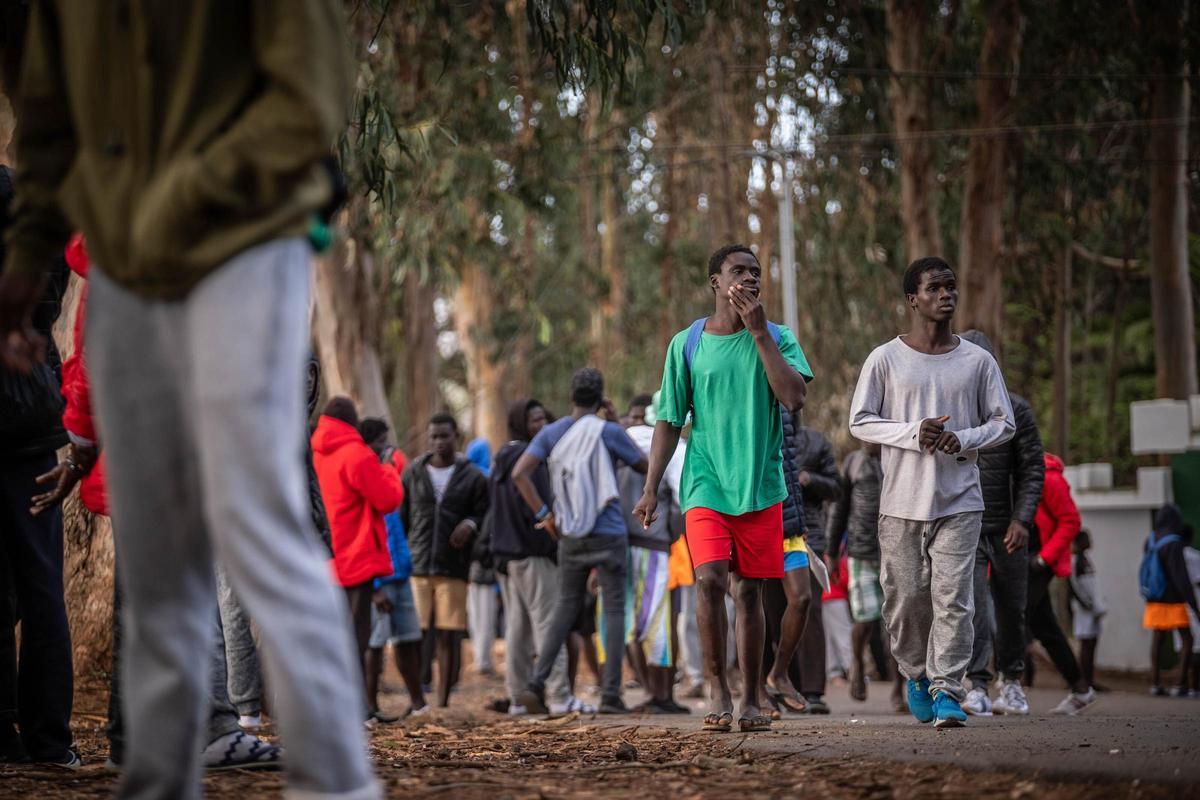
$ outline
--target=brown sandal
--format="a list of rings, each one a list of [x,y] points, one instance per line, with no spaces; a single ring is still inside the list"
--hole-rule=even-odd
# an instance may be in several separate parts
[[[732,731],[733,717],[732,712],[728,711],[710,713],[705,716],[703,722],[703,730],[706,731],[727,733]]]

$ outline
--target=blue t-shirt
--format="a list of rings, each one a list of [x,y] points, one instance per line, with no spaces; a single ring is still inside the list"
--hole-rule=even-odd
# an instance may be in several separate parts
[[[605,422],[601,437],[613,462],[614,478],[618,461],[631,466],[643,458],[643,452],[617,423]],[[545,462],[559,441],[576,421],[574,417],[567,416],[545,426],[534,438],[525,452]],[[617,497],[598,516],[593,533],[597,534],[626,536],[627,532],[626,521]]]

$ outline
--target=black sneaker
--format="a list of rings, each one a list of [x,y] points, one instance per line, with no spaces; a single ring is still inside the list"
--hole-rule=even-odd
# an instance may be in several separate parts
[[[620,697],[615,698],[602,698],[598,713],[610,715],[627,714],[631,712]]]
[[[517,699],[519,705],[524,706],[528,714],[549,714],[549,709],[546,705],[544,698],[544,691],[538,693],[532,689],[526,689]]]
[[[820,695],[805,695],[806,707],[806,713],[817,715],[826,715],[830,714],[830,708]]]
[[[668,699],[657,702],[657,704],[663,713],[677,715],[685,715],[693,713],[690,708],[679,703],[672,699]]]
[[[0,726],[0,764],[21,764],[29,762],[29,758],[18,733],[12,723],[6,723]]]

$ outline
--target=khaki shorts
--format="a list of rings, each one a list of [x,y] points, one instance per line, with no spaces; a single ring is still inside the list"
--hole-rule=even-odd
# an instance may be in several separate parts
[[[461,631],[467,630],[467,581],[444,576],[412,576],[410,580],[417,617],[423,630],[431,629]]]

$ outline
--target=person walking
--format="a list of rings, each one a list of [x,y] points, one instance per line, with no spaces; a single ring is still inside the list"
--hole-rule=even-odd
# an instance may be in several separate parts
[[[40,345],[25,322],[40,293],[48,256],[60,252],[74,224],[84,230],[97,265],[92,274],[87,341],[96,410],[104,437],[117,548],[122,551],[129,631],[122,655],[128,679],[129,757],[117,792],[124,797],[198,797],[201,730],[208,694],[203,677],[215,610],[214,555],[228,569],[234,589],[262,630],[293,791],[348,800],[377,797],[358,710],[364,705],[342,600],[330,582],[313,536],[303,493],[303,369],[309,341],[308,315],[312,250],[304,233],[334,196],[334,180],[322,164],[345,123],[350,84],[340,5],[330,0],[274,0],[229,6],[182,0],[163,15],[148,5],[71,4],[50,0],[32,5],[16,102],[16,151],[25,166],[0,287],[0,361],[28,372]],[[144,69],[148,53],[158,68]]]
[[[835,566],[839,556],[836,550],[830,550],[826,528],[826,505],[840,497],[841,485],[831,441],[819,431],[799,424],[797,417],[794,441],[797,481],[801,490],[804,507],[806,533],[804,538],[811,557]],[[813,569],[809,569],[810,595],[807,621],[798,651],[799,657],[793,669],[796,685],[804,699],[807,713],[827,714],[831,711],[824,699],[828,672],[826,661],[826,637],[824,627],[823,599],[824,591]]]
[[[1025,642],[1025,613],[1028,584],[1028,542],[1044,484],[1043,446],[1031,405],[1025,398],[1009,391],[1017,431],[1011,441],[980,451],[978,464],[985,507],[974,571],[974,637],[971,662],[966,675],[972,684],[962,707],[968,714],[986,716],[995,713],[1018,715],[1028,714],[1028,703],[1020,682],[1024,672]],[[980,331],[968,330],[960,336],[996,357],[990,340]],[[997,671],[1003,681],[997,703],[993,704],[988,689],[994,677],[990,667],[994,651]]]
[[[1030,643],[1035,640],[1040,641],[1057,669],[1070,688],[1068,696],[1049,713],[1074,715],[1089,707],[1095,700],[1095,692],[1084,680],[1082,671],[1056,616],[1049,592],[1050,583],[1055,577],[1066,578],[1070,576],[1072,545],[1081,527],[1080,516],[1063,473],[1064,463],[1055,455],[1046,452],[1044,456],[1045,475],[1043,491],[1035,519],[1035,536],[1031,548],[1034,552],[1029,563],[1028,593],[1026,615]]]
[[[708,283],[713,293],[713,313],[675,335],[668,348],[644,493],[633,511],[647,529],[659,518],[658,490],[690,412],[693,419],[682,478],[681,501],[689,551],[697,573],[698,617],[713,709],[703,718],[705,730],[731,731],[734,721],[733,700],[727,672],[725,597],[730,586],[735,598],[738,661],[747,680],[738,715],[738,727],[745,732],[770,730],[771,717],[761,706],[755,685],[762,670],[765,634],[761,599],[763,580],[784,577],[783,502],[787,496],[782,463],[783,428],[779,404],[794,412],[802,407],[812,372],[792,331],[768,322],[761,300],[762,268],[750,247],[729,244],[713,253],[708,264]]]
[[[962,682],[970,660],[973,637],[973,571],[984,506],[977,464],[979,450],[1008,441],[1015,432],[1014,415],[1000,369],[988,352],[953,334],[952,327],[958,292],[954,270],[941,258],[930,257],[914,260],[904,272],[903,289],[912,313],[910,331],[875,349],[864,363],[852,401],[849,431],[859,440],[881,444],[883,472],[879,524],[884,613],[894,656],[908,681],[907,702],[916,720],[943,728],[960,727],[967,718],[960,705],[966,695]]]
[[[760,690],[774,706],[798,713],[806,712],[807,706],[788,673],[795,672],[794,663],[806,630],[813,593],[809,567],[810,554],[805,537],[806,531],[803,492],[799,479],[801,468],[797,458],[796,431],[791,412],[785,407],[779,406],[783,428],[783,466],[788,495],[783,504],[784,573],[782,580],[771,579],[764,582],[763,595],[764,618],[767,632],[764,655],[764,673]]]
[[[1095,680],[1095,662],[1098,643],[1107,609],[1101,590],[1095,566],[1090,556],[1092,545],[1089,530],[1081,529],[1073,544],[1072,571],[1069,579],[1070,603],[1073,626],[1073,635],[1080,647],[1079,660],[1084,682],[1098,692],[1107,691],[1098,685]]]
[[[831,504],[827,531],[835,538],[845,532],[849,603],[853,625],[851,633],[852,658],[849,678],[851,699],[865,702],[868,694],[864,659],[873,642],[883,640],[883,590],[880,578],[880,557],[878,519],[883,473],[880,444],[868,442],[846,456],[841,469],[843,489],[838,500]],[[904,712],[903,679],[895,662],[889,654],[884,661],[890,665],[894,679],[891,703],[895,710]]]
[[[401,511],[401,522],[407,534],[413,562],[412,588],[418,617],[425,637],[433,640],[437,666],[437,704],[443,708],[448,707],[450,694],[458,679],[461,657],[461,636],[467,629],[467,589],[472,547],[488,509],[488,483],[482,472],[467,458],[457,453],[459,430],[456,419],[446,412],[431,417],[428,427],[429,450],[408,466],[403,477],[405,493]]]
[[[584,607],[590,573],[596,571],[604,611],[603,670],[599,713],[616,714],[628,712],[621,696],[621,674],[625,640],[625,599],[627,567],[627,526],[620,504],[616,470],[621,463],[643,473],[647,467],[645,456],[617,422],[618,417],[610,401],[604,397],[604,377],[597,369],[583,368],[576,371],[571,380],[572,414],[543,427],[518,459],[511,478],[535,518],[537,528],[558,541],[559,603],[545,647],[539,653],[533,675],[518,700],[530,713],[546,713],[545,688],[561,649]],[[531,479],[543,462],[547,463],[553,500],[553,510]]]

